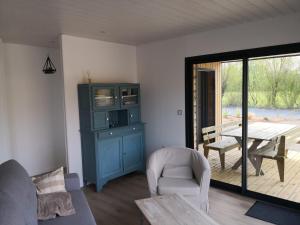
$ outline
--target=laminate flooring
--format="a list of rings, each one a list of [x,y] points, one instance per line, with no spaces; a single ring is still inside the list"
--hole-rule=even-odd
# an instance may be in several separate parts
[[[149,197],[146,176],[140,173],[135,173],[113,180],[106,184],[101,192],[97,193],[93,185],[83,188],[94,216],[98,225],[139,225],[141,220],[141,214],[133,200]],[[241,196],[236,194],[213,188],[211,188],[209,193],[210,207],[209,215],[221,225],[266,225],[271,224],[244,215],[247,210],[251,207],[255,200]]]

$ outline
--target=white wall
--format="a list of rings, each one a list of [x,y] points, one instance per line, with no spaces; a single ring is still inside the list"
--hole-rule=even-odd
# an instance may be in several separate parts
[[[6,79],[5,73],[4,56],[4,44],[0,38],[0,163],[4,162],[12,157],[11,155],[9,141],[9,134],[8,111],[6,85],[7,84]]]
[[[62,81],[59,50],[51,49],[23,45],[11,44],[4,44],[4,51],[5,73],[6,81],[4,82],[6,90],[7,106],[9,117],[10,157],[19,161],[27,170],[31,175],[45,172],[65,164],[64,127],[63,98]],[[45,62],[47,54],[49,54],[57,69],[56,73],[52,75],[45,75],[42,71],[42,67]]]
[[[63,67],[65,103],[66,133],[67,141],[68,160],[69,172],[77,172],[82,179],[81,143],[79,129],[79,118],[77,84],[86,82],[86,73],[88,70],[91,74],[92,82],[137,82],[136,47],[128,45],[107,42],[82,38],[74,37],[66,35],[62,35],[61,40]]]
[[[146,148],[148,154],[162,146],[172,145],[185,146],[185,117],[176,115],[176,109],[184,109],[185,105],[184,97],[185,95],[184,82],[184,61],[185,57],[199,55],[245,49],[298,42],[300,42],[300,29],[298,29],[300,20],[300,14],[295,14],[290,16],[271,19],[258,22],[245,24],[181,37],[169,40],[161,41],[138,46],[137,51],[138,80],[141,84],[142,104],[142,120],[147,123],[146,128]]]

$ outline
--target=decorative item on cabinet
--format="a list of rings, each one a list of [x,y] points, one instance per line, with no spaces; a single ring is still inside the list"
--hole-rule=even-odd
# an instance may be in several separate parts
[[[125,83],[104,84],[99,83],[78,84],[79,111],[80,115],[80,127],[82,150],[83,180],[85,184],[90,183],[96,184],[96,190],[100,191],[105,183],[120,176],[136,171],[144,171],[145,167],[144,158],[144,125],[140,119],[140,88],[139,84]]]

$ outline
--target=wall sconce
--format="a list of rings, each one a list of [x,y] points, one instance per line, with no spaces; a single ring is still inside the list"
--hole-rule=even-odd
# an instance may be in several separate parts
[[[50,56],[48,56],[45,63],[43,67],[43,72],[46,74],[52,74],[56,72],[56,69],[54,65],[49,57]]]

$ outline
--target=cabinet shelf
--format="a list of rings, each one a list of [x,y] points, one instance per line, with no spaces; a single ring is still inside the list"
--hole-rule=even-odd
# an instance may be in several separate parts
[[[137,95],[125,95],[127,96],[122,96],[122,98],[126,98],[137,97]]]
[[[112,96],[97,96],[93,98],[97,99],[95,100],[100,99],[111,99],[114,97]]]

